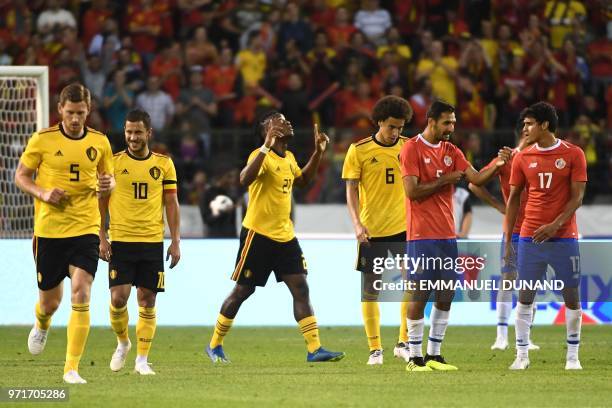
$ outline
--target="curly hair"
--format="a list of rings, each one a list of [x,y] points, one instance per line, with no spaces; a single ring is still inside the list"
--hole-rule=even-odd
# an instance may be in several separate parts
[[[390,95],[382,98],[375,104],[372,113],[372,121],[376,124],[389,118],[404,119],[407,123],[411,120],[413,113],[412,107],[407,100],[397,96]]]

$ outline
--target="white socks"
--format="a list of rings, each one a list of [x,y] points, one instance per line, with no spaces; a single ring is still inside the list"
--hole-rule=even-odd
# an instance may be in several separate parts
[[[408,341],[409,351],[409,357],[422,357],[422,341],[424,329],[424,318],[420,318],[422,319],[416,320],[407,319],[407,326],[409,342]]]
[[[582,318],[582,309],[573,310],[566,307],[565,314],[566,321],[567,339],[567,351],[566,360],[578,360],[578,354],[580,339],[581,328]]]
[[[498,321],[497,326],[497,337],[500,338],[507,339],[508,335],[508,322],[512,309],[512,291],[506,290],[499,290],[497,293],[497,302],[496,306],[497,310],[497,317]]]
[[[436,308],[435,303],[432,308],[431,319],[431,323],[427,347],[427,354],[432,355],[440,355],[440,350],[442,342],[444,338],[446,329],[448,325],[449,311],[443,311]]]
[[[530,334],[530,329],[533,317],[533,308],[532,304],[526,305],[519,302],[517,305],[517,310],[515,326],[517,357],[524,358],[528,358],[528,350]]]

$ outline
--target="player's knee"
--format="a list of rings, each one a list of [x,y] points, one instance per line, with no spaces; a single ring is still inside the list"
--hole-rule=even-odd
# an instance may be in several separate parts
[[[58,299],[49,299],[45,300],[41,300],[40,302],[40,306],[41,310],[44,314],[49,315],[53,314],[58,309],[60,304],[60,300]]]
[[[80,285],[73,288],[72,295],[71,297],[72,303],[89,303],[90,297],[90,289],[88,286],[84,285]]]
[[[142,307],[151,308],[155,306],[156,297],[156,293],[148,290],[146,291],[139,288],[137,295],[139,307]]]
[[[112,306],[116,308],[120,308],[124,307],[127,303],[128,299],[128,297],[123,294],[119,293],[111,293],[111,302]]]
[[[295,286],[293,291],[292,292],[294,296],[294,298],[301,300],[308,300],[309,296],[309,289],[308,285],[304,282]]]
[[[255,287],[253,286],[241,285],[237,285],[231,295],[232,298],[239,301],[243,301],[245,300],[252,295],[255,291]]]

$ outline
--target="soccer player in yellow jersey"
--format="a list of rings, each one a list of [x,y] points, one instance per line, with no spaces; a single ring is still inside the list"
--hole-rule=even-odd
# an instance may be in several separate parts
[[[380,331],[380,310],[377,302],[379,294],[373,282],[381,277],[373,272],[374,258],[387,258],[388,252],[403,254],[406,237],[406,217],[403,187],[399,169],[399,153],[407,138],[400,136],[404,125],[411,120],[413,112],[411,106],[405,99],[395,96],[386,96],[379,100],[373,108],[372,120],[379,127],[376,134],[351,144],[345,158],[342,175],[346,182],[346,194],[349,211],[359,245],[356,269],[362,272],[362,312],[370,353],[367,365],[383,364],[383,352]],[[394,355],[408,361],[406,318],[406,302],[400,302],[400,329],[398,342],[394,348]]]
[[[89,304],[91,286],[97,269],[100,220],[98,205],[98,195],[107,196],[114,187],[112,152],[108,138],[103,134],[85,125],[90,109],[91,96],[89,90],[77,83],[66,86],[61,92],[58,105],[61,123],[34,133],[21,157],[15,176],[15,183],[23,191],[33,196],[35,200],[34,252],[39,292],[39,300],[35,307],[36,322],[29,335],[28,346],[30,353],[36,355],[41,353],[45,347],[52,316],[61,302],[63,291],[63,281],[66,276],[71,277],[71,294],[72,310],[67,328],[67,349],[63,380],[68,383],[87,383],[78,373],[79,364],[88,336],[90,324]]]
[[[133,285],[137,287],[137,299],[139,307],[139,318],[136,325],[137,353],[134,370],[141,375],[155,375],[147,360],[156,327],[156,313],[155,309],[156,293],[164,291],[163,236],[164,232],[163,207],[165,209],[172,240],[167,252],[166,260],[171,257],[170,269],[174,267],[180,259],[180,223],[176,173],[172,160],[167,156],[152,152],[147,146],[152,134],[151,119],[147,111],[133,110],[127,113],[124,132],[127,149],[114,155],[113,159],[116,187],[111,196],[100,199],[100,208],[103,223],[100,232],[100,257],[109,262],[109,284],[111,295],[110,316],[111,326],[117,337],[118,344],[110,362],[111,371],[118,371],[123,368],[131,345],[128,334],[128,317],[127,302]],[[106,235],[106,209],[110,210],[110,245]]]
[[[263,146],[252,152],[240,174],[241,185],[248,186],[249,202],[240,237],[240,245],[232,278],[237,284],[223,303],[216,324],[212,338],[205,351],[212,362],[229,362],[223,350],[223,339],[229,330],[242,303],[255,292],[256,286],[264,286],[273,270],[277,281],[285,283],[292,295],[294,316],[307,344],[307,362],[338,361],[344,357],[344,353],[327,351],[321,346],[317,323],[309,298],[309,289],[306,278],[307,268],[301,248],[295,236],[292,222],[290,218],[292,189],[293,185],[302,186],[308,185],[314,178],[322,156],[329,141],[328,137],[314,128],[315,151],[304,168],[300,169],[293,155],[286,147],[293,136],[291,124],[279,112],[271,112],[258,122],[258,133],[266,137]]]

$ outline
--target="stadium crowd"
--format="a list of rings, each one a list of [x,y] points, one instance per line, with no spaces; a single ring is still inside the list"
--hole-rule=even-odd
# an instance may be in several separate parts
[[[585,149],[590,179],[586,200],[612,192],[612,4],[602,0],[436,0],[356,1],[334,0],[289,1],[277,0],[167,0],[91,0],[0,0],[0,65],[46,65],[50,66],[51,123],[57,122],[57,96],[65,84],[80,80],[95,96],[88,124],[108,134],[115,149],[123,148],[122,129],[126,113],[135,106],[148,110],[153,120],[155,150],[172,154],[181,183],[181,202],[199,203],[204,199],[209,179],[212,186],[224,185],[237,200],[241,193],[234,167],[242,165],[249,151],[260,143],[249,129],[264,110],[280,109],[296,128],[307,132],[316,121],[333,137],[333,145],[320,170],[325,173],[312,188],[296,198],[301,202],[344,202],[344,188],[339,174],[348,144],[374,130],[369,115],[378,97],[389,93],[409,99],[416,115],[405,133],[411,135],[425,127],[425,111],[433,98],[441,98],[458,107],[458,130],[454,139],[477,169],[483,167],[501,144],[514,145],[513,129],[521,109],[540,99],[552,103],[560,114],[561,135]],[[298,160],[311,152],[311,137],[297,130]]]

